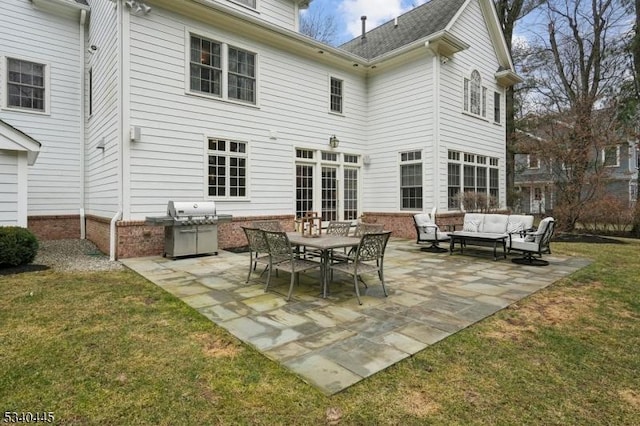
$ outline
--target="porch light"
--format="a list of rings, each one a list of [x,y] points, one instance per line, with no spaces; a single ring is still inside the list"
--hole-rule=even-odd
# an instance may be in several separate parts
[[[329,139],[329,144],[332,149],[334,149],[338,148],[339,144],[339,142],[338,138],[334,135],[332,135]]]

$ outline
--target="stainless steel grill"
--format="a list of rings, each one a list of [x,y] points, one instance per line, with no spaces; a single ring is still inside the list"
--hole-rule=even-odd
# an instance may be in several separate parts
[[[215,202],[211,201],[179,202],[169,201],[167,207],[167,216],[146,217],[146,224],[165,227],[165,239],[164,256],[173,258],[184,256],[206,254],[218,254],[218,223],[231,221],[232,215],[217,215]]]

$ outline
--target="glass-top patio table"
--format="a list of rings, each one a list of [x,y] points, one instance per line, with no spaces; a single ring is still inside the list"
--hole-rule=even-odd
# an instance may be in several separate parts
[[[326,298],[328,293],[329,277],[329,271],[330,253],[332,249],[345,248],[357,246],[360,241],[359,237],[333,235],[329,234],[323,234],[311,237],[305,236],[298,232],[288,232],[287,235],[292,245],[309,247],[321,250],[321,265],[322,287],[323,297]]]

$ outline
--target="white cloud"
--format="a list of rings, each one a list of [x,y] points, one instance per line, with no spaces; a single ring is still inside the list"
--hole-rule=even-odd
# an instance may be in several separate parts
[[[339,5],[338,10],[343,16],[347,31],[352,37],[358,37],[361,33],[361,16],[367,16],[366,27],[367,31],[372,29],[396,17],[418,5],[426,2],[428,0],[416,0],[412,1],[402,0],[345,0]]]

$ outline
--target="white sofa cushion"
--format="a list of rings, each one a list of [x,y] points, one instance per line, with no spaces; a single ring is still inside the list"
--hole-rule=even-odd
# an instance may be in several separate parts
[[[478,213],[466,213],[464,216],[463,231],[468,232],[482,232],[483,221],[485,215]]]
[[[533,226],[534,217],[531,215],[510,215],[508,220],[507,229],[507,233],[516,233],[527,230],[531,229]]]
[[[503,234],[507,232],[507,227],[509,216],[501,214],[485,214],[484,218],[483,226],[480,232],[487,233]]]

